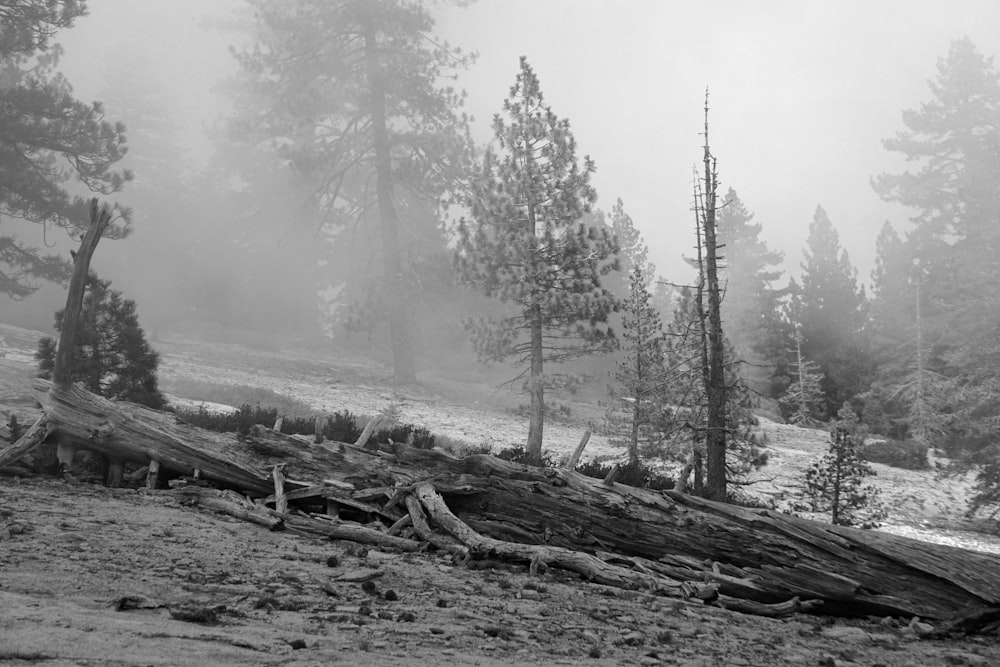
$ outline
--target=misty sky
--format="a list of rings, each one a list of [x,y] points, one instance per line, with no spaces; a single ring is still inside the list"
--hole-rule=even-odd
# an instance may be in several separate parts
[[[596,160],[599,207],[609,211],[619,196],[645,237],[659,272],[671,280],[685,280],[689,273],[680,256],[692,253],[691,172],[700,155],[704,89],[711,89],[711,143],[724,189],[733,186],[764,228],[763,237],[770,247],[785,252],[787,268],[796,272],[816,205],[824,206],[866,284],[874,259],[874,237],[886,218],[904,229],[908,212],[881,202],[868,184],[872,174],[901,171],[906,163],[883,149],[880,141],[902,129],[901,112],[929,99],[928,82],[952,40],[968,35],[987,56],[1000,55],[1000,2],[989,0],[686,1],[646,0],[480,0],[465,10],[439,4],[439,30],[451,43],[479,53],[478,63],[462,75],[458,85],[468,91],[468,108],[476,118],[475,135],[480,142],[490,138],[490,122],[514,81],[520,55],[527,55],[557,116],[569,118],[581,151]],[[223,17],[239,0],[140,2],[133,0],[91,0],[90,14],[58,39],[67,47],[63,67],[81,99],[98,97],[104,84],[101,77],[112,58],[130,58],[170,94],[177,120],[192,133],[187,142],[194,157],[203,158],[209,148],[200,132],[225,112],[225,99],[213,86],[236,67],[227,50],[235,35],[205,28],[204,13]]]

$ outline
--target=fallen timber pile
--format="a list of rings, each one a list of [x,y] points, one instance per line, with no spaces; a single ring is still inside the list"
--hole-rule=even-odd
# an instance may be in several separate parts
[[[58,443],[62,460],[70,460],[74,449],[92,450],[110,459],[113,471],[126,463],[148,467],[153,485],[167,473],[199,476],[227,490],[190,486],[170,491],[185,502],[238,516],[271,529],[310,533],[412,551],[431,546],[451,552],[457,563],[485,559],[523,562],[536,574],[552,566],[579,573],[584,579],[611,586],[648,589],[670,596],[691,597],[746,613],[781,615],[802,611],[844,616],[893,615],[949,622],[966,632],[994,624],[1000,605],[1000,557],[911,540],[903,537],[818,523],[772,512],[726,505],[675,492],[654,492],[588,478],[570,470],[528,467],[482,455],[458,458],[442,452],[393,444],[388,450],[336,442],[315,442],[257,426],[246,436],[208,432],[183,423],[176,416],[131,404],[111,402],[72,385],[58,386],[39,381],[35,390],[44,414],[20,440],[0,453],[0,468],[11,463],[46,441]]]

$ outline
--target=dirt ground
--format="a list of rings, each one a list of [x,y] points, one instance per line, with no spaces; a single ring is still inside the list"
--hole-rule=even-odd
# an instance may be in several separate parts
[[[696,603],[602,587],[554,570],[535,578],[522,568],[471,570],[438,553],[398,554],[286,532],[278,533],[225,516],[183,506],[167,495],[40,478],[22,479],[0,475],[0,665],[523,665],[1000,665],[1000,636],[946,642],[921,640],[907,622],[887,619],[834,620],[810,615],[778,620],[747,616]],[[477,443],[491,439],[503,446],[522,439],[523,420],[510,413],[516,398],[427,373],[420,386],[401,391],[388,388],[386,370],[357,360],[290,352],[277,355],[235,347],[174,342],[161,345],[165,385],[184,376],[266,386],[323,410],[375,414],[391,402],[401,406],[403,418]],[[0,412],[29,423],[36,408],[26,391],[36,334],[0,326]],[[772,478],[805,465],[801,456],[823,446],[821,434],[806,434],[775,424],[771,428]],[[574,447],[588,419],[587,405],[573,404],[574,422],[546,426],[546,443],[557,455]],[[940,516],[936,501],[927,503],[930,477],[887,476],[882,479],[899,494],[919,493],[921,505],[913,510]],[[605,440],[595,437],[590,454],[611,450]],[[960,498],[942,497],[948,508],[961,507]],[[776,482],[772,491],[778,497],[791,487]]]
[[[231,518],[181,506],[165,495],[43,479],[20,480],[0,477],[0,664],[7,665],[529,665],[1000,665],[1000,640],[996,637],[947,642],[919,640],[906,624],[882,619],[847,621],[805,616],[776,620],[747,616],[695,603],[597,586],[557,571],[533,578],[522,568],[471,571],[436,553],[396,554],[289,533],[276,533]]]

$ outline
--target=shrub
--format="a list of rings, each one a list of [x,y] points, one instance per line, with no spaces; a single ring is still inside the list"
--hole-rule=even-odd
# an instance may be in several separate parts
[[[859,425],[856,417],[845,402],[845,406],[839,413],[840,417],[831,433],[830,447],[826,455],[806,471],[805,480],[807,492],[812,504],[812,511],[830,512],[832,523],[839,525],[860,525],[864,528],[878,527],[879,523],[887,514],[879,498],[879,490],[873,486],[863,484],[864,478],[875,475],[875,471],[869,466],[861,454],[864,441],[863,427]]]
[[[638,488],[647,488],[657,490],[666,490],[673,489],[675,484],[672,478],[658,474],[639,460],[639,462],[622,464],[616,481],[626,485]],[[576,471],[590,477],[600,479],[606,478],[613,468],[614,464],[603,465],[596,461],[589,461],[577,466]]]
[[[527,454],[524,445],[519,444],[500,450],[495,456],[499,459],[512,462],[526,464],[527,462]],[[555,463],[551,453],[547,450],[542,453],[541,462],[541,467],[554,467]]]
[[[922,444],[914,440],[890,440],[873,441],[863,448],[864,457],[867,461],[910,470],[924,470],[930,467],[927,458],[928,448],[926,444]]]
[[[135,300],[123,298],[122,292],[110,289],[110,281],[100,279],[92,272],[87,278],[86,289],[75,340],[71,378],[89,391],[114,400],[130,401],[158,409],[165,405],[165,399],[158,387],[157,378],[159,355],[149,345],[139,324]],[[54,369],[57,344],[53,338],[41,338],[35,354],[41,377],[49,378]],[[55,327],[57,331],[63,330],[63,309],[55,313]]]

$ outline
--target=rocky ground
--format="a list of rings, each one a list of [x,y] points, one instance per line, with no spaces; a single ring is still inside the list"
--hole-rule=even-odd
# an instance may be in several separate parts
[[[746,616],[695,603],[600,587],[558,571],[532,578],[523,568],[469,570],[436,553],[397,554],[285,532],[281,533],[181,505],[164,494],[69,483],[57,479],[0,477],[0,664],[103,665],[413,664],[452,665],[588,664],[601,665],[1000,665],[1000,638],[995,636],[944,642],[919,639],[910,622],[885,619],[835,620],[806,616],[775,620]],[[189,375],[238,384],[263,382],[318,409],[374,414],[394,402],[405,419],[474,443],[491,441],[503,446],[522,439],[523,421],[510,414],[517,398],[431,374],[419,387],[400,392],[389,389],[387,369],[356,360],[291,352],[280,355],[227,346],[205,346],[176,341],[162,345],[164,387]],[[880,471],[880,480],[901,512],[899,526],[988,550],[994,543],[987,537],[941,531],[945,517],[960,515],[963,485],[933,485],[934,474]],[[32,334],[0,326],[0,418],[15,413],[27,421],[35,408],[26,389],[31,373]],[[778,496],[794,488],[791,476],[823,445],[823,435],[766,422],[773,468],[759,488]],[[572,407],[577,420],[547,429],[547,446],[557,454],[573,449],[585,425],[586,404]],[[595,437],[587,451],[615,453],[603,440]]]

